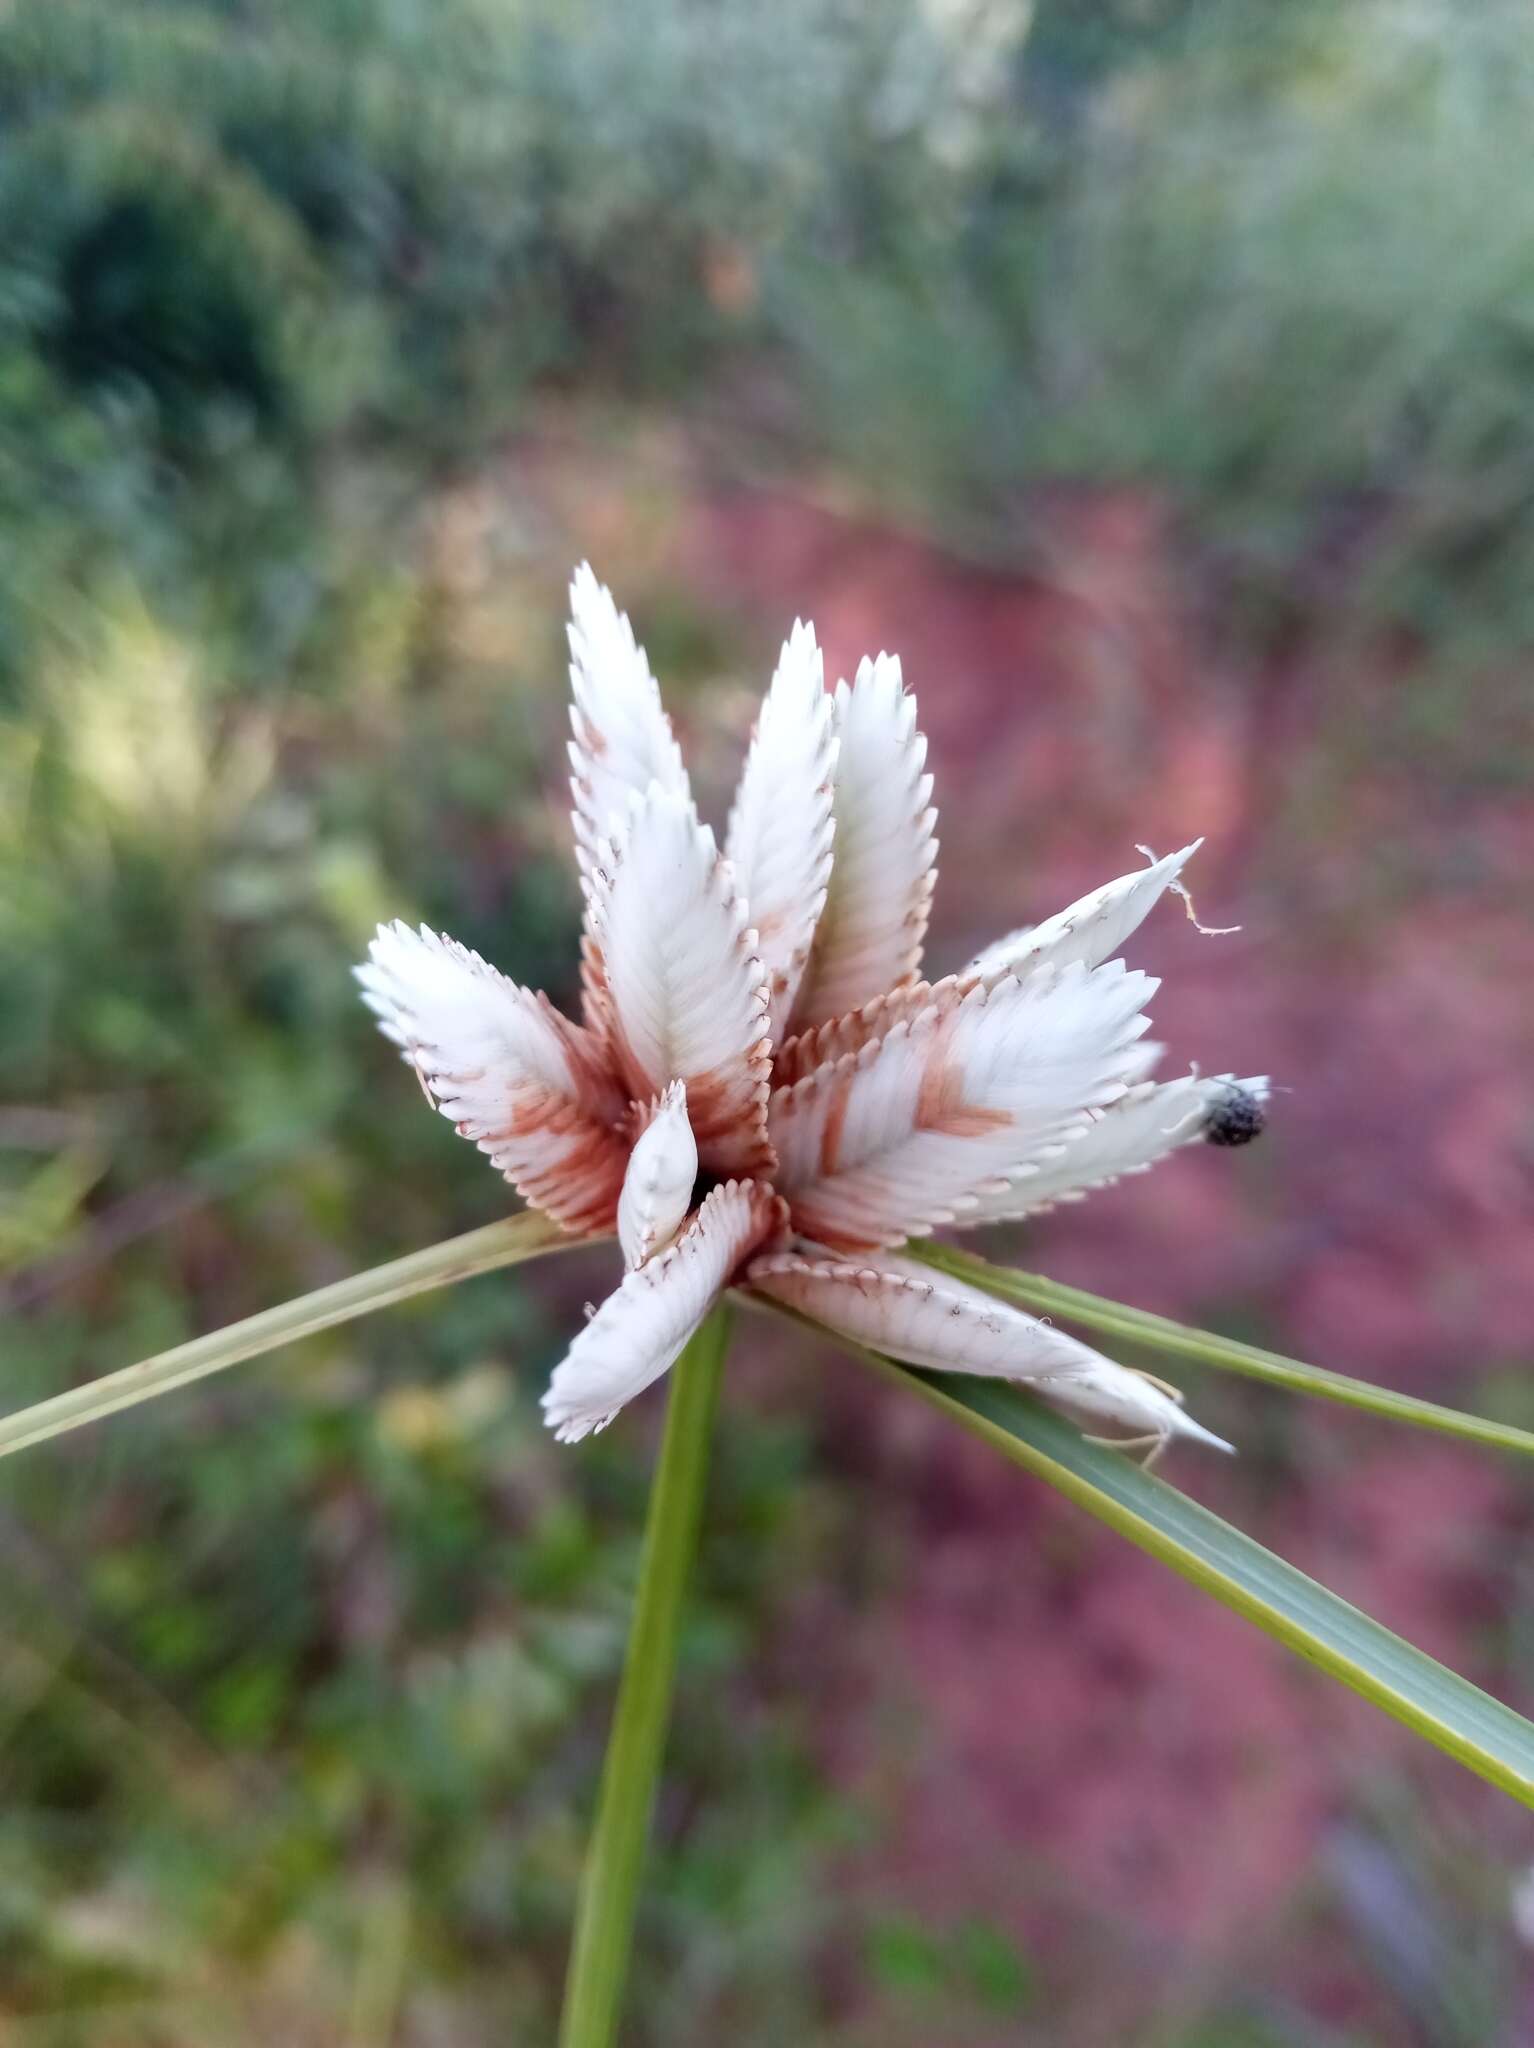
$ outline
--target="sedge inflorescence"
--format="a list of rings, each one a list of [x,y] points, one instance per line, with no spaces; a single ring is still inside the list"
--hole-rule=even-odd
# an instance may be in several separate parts
[[[696,810],[684,765],[645,654],[608,591],[584,565],[570,587],[574,841],[585,905],[581,1020],[573,1021],[454,940],[397,922],[381,927],[358,974],[366,1000],[435,1103],[524,1196],[573,1233],[619,1237],[628,1270],[574,1341],[543,1398],[548,1424],[566,1441],[598,1429],[667,1370],[725,1288],[740,1287],[906,1363],[1017,1379],[1089,1428],[1153,1452],[1177,1434],[1222,1444],[1186,1415],[1176,1389],[1105,1358],[1058,1329],[900,1252],[912,1237],[1033,1214],[1155,1163],[1191,1140],[1241,1144],[1262,1128],[1267,1081],[1192,1074],[1158,1082],[1146,1006],[1159,984],[1117,956],[1201,842],[1114,880],[1039,924],[1010,933],[944,980],[923,978],[923,955],[938,852],[925,745],[897,658],[881,654],[828,692],[813,628],[795,623],[761,708],[721,852]]]

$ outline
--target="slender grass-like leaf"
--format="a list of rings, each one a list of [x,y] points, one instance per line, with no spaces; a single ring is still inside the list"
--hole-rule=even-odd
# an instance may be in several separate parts
[[[529,1211],[440,1243],[292,1300],[0,1419],[0,1457],[7,1456],[241,1362],[426,1291],[590,1240],[573,1239],[543,1215]]]
[[[1257,1379],[1286,1389],[1355,1407],[1409,1425],[1527,1455],[1534,1454],[1534,1432],[1456,1410],[1161,1317],[1034,1274],[1015,1271],[945,1246],[914,1241],[906,1250],[943,1271],[1041,1315],[1051,1315],[1146,1348]]]
[[[713,1419],[728,1334],[729,1310],[719,1306],[695,1334],[672,1369],[665,1432],[651,1488],[634,1618],[599,1790],[596,1820],[586,1857],[559,2035],[560,2048],[609,2048],[617,2033],[644,1856],[668,1721],[683,1598],[697,1543]]]
[[[1231,1608],[1524,1804],[1534,1805],[1534,1724],[1385,1628],[1229,1524],[1117,1453],[1086,1441],[1073,1427],[1012,1387],[982,1380],[922,1374],[837,1339],[889,1381],[906,1388]]]

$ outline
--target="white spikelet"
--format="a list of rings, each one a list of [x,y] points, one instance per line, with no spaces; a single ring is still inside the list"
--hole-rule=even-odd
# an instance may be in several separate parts
[[[1191,1420],[1174,1399],[1143,1375],[1113,1363],[1066,1333],[955,1278],[911,1260],[887,1256],[872,1263],[786,1253],[770,1253],[751,1262],[745,1278],[752,1289],[898,1361],[938,1371],[961,1371],[1019,1382],[1074,1416],[1123,1430],[1129,1444],[1183,1435],[1228,1451],[1233,1448]]]
[[[1145,869],[1119,878],[1089,893],[1038,926],[1020,928],[983,950],[964,972],[986,978],[1005,973],[1022,973],[1043,962],[1059,965],[1076,960],[1091,968],[1113,957],[1144,920],[1166,889],[1176,884],[1182,868],[1204,842],[1200,838],[1174,854],[1153,862]]]
[[[1089,972],[1078,964],[1037,969],[1026,978],[934,990],[931,1005],[769,1098],[769,1127],[779,1162],[777,1183],[791,1203],[795,1229],[809,1240],[844,1251],[892,1246],[972,1213],[981,1198],[1030,1166],[1049,1158],[1142,1073],[1138,1044],[1149,1024],[1142,1010],[1157,984],[1114,963]]]
[[[688,1114],[702,1167],[718,1174],[766,1174],[774,1164],[765,1124],[770,1063],[766,982],[731,870],[687,800],[653,783],[643,796],[631,799],[627,818],[593,872],[588,905],[593,950],[600,959],[601,999],[613,1060],[633,1098],[644,1101],[680,1079],[686,1086]]]
[[[883,654],[860,664],[854,683],[839,682],[835,697],[835,727],[839,744],[832,809],[835,828],[832,868],[826,898],[790,1027],[798,1033],[843,1015],[918,976],[936,874],[935,810],[931,807],[932,777],[925,772],[926,740],[916,727],[916,700],[904,691],[898,658]]]
[[[698,1172],[698,1152],[687,1114],[685,1086],[677,1080],[662,1093],[633,1147],[618,1204],[617,1225],[619,1240],[630,1271],[642,1265],[673,1241],[686,1218]]]
[[[418,932],[399,922],[381,926],[356,977],[383,1033],[399,1046],[434,1103],[530,1201],[573,1230],[611,1230],[627,1155],[617,1128],[625,1107],[596,1043],[543,999],[507,980],[473,951],[422,926]]]
[[[832,793],[838,745],[833,729],[834,702],[824,689],[822,659],[812,627],[795,622],[764,700],[730,820],[725,849],[748,907],[769,987],[771,1037],[778,1039],[792,1010],[826,900],[832,868]]]
[[[1100,1439],[1127,1449],[1148,1448],[1158,1453],[1171,1439],[1180,1437],[1235,1456],[1235,1446],[1204,1427],[1187,1414],[1177,1393],[1149,1376],[1092,1353],[1093,1365],[1077,1374],[1038,1382],[1037,1392],[1072,1420],[1095,1430],[1104,1425],[1122,1436]]]
[[[597,580],[588,563],[574,572],[570,589],[571,619],[569,627],[572,739],[569,746],[577,860],[584,881],[595,866],[601,844],[625,816],[629,798],[655,784],[690,802],[690,789],[682,757],[662,705],[658,685],[626,615],[619,610],[609,590]]]

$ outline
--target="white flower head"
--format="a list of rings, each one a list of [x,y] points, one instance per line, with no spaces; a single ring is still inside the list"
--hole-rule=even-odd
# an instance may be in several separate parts
[[[1116,957],[1199,845],[1154,862],[985,950],[960,974],[929,984],[921,966],[938,853],[924,743],[897,659],[882,653],[828,693],[813,628],[795,623],[761,709],[722,854],[694,807],[685,768],[645,655],[608,591],[583,564],[571,583],[572,772],[576,849],[585,901],[582,1020],[576,1024],[451,940],[397,923],[382,926],[358,975],[366,1000],[435,1103],[525,1197],[573,1233],[619,1236],[628,1270],[555,1370],[543,1407],[563,1441],[597,1430],[669,1367],[723,1290],[736,1285],[910,1364],[1011,1378],[1127,1446],[1159,1448],[1176,1435],[1220,1443],[1185,1415],[1175,1392],[961,1281],[898,1256],[908,1238],[1044,1209],[1153,1164],[1192,1139],[1242,1144],[1262,1127],[1267,1081],[1223,1076],[1152,1082],[1146,1006],[1158,984]]]

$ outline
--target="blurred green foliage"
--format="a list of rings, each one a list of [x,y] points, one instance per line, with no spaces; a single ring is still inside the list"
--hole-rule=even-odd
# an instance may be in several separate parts
[[[550,382],[682,403],[755,378],[735,431],[862,465],[894,497],[987,545],[1027,524],[1019,491],[1049,477],[1145,477],[1175,492],[1204,544],[1240,567],[1256,601],[1283,614],[1324,594],[1484,651],[1526,630],[1534,450],[1523,397],[1534,339],[1528,203],[1506,171],[1534,112],[1534,49],[1523,10],[1497,0],[1466,18],[1435,4],[1253,10],[1174,0],[1128,6],[784,7],[649,0],[636,9],[524,5],[118,5],[99,0],[17,0],[1,32],[0,507],[26,539],[5,561],[0,655],[24,661],[44,595],[125,557],[156,602],[220,633],[221,668],[334,662],[328,631],[341,596],[324,478],[343,449],[421,474],[465,463]],[[787,410],[763,394],[777,376],[795,396]]]
[[[1513,173],[1534,107],[1534,32],[1519,8],[1178,4],[953,6],[428,0],[14,0],[0,15],[0,906],[0,1269],[9,1292],[6,1401],[12,1405],[498,1211],[498,1185],[461,1156],[368,1035],[344,970],[379,915],[424,914],[559,998],[573,982],[575,891],[543,791],[560,748],[559,649],[533,542],[512,538],[504,602],[475,627],[432,541],[433,508],[551,394],[682,413],[753,461],[831,461],[977,549],[1028,542],[1028,489],[1052,478],[1143,477],[1166,489],[1264,632],[1342,596],[1446,658],[1526,639],[1534,550],[1534,199]],[[556,1462],[532,1401],[569,1321],[504,1277],[422,1305],[6,1470],[0,1706],[0,2005],[7,2041],[66,2044],[547,2040],[641,1516],[646,1461],[636,1432]],[[833,1878],[862,1821],[827,1785],[789,1695],[764,1712],[757,1665],[806,1571],[864,1597],[882,1568],[851,1502],[816,1480],[807,1429],[725,1426],[677,1739],[687,1809],[662,1813],[633,2042],[847,2040],[845,1954],[924,2042],[985,2037],[1035,2010],[1035,1966],[992,1926],[863,1919]],[[669,624],[683,675],[708,663],[712,623],[680,614]]]

